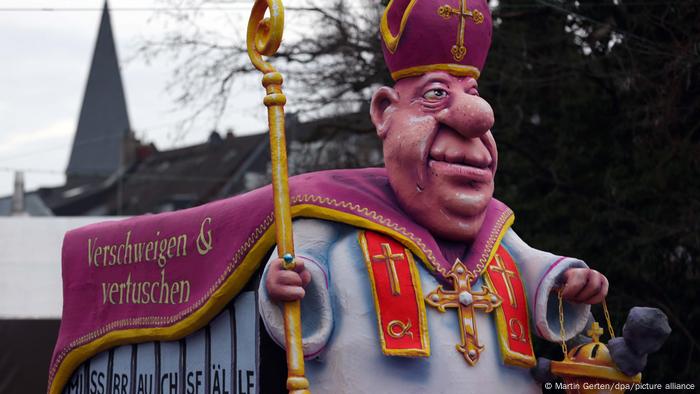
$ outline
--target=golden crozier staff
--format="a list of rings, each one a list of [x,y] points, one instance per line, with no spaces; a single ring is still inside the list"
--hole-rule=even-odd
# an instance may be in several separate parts
[[[283,77],[271,64],[263,60],[262,56],[273,56],[277,51],[281,42],[284,28],[284,9],[281,0],[256,0],[249,19],[247,34],[247,50],[250,58],[255,67],[264,74],[262,82],[267,94],[263,101],[268,109],[268,121],[270,129],[270,143],[272,170],[272,179],[276,236],[279,257],[283,259],[285,269],[294,269],[294,254],[291,213],[289,198],[288,174],[284,120],[284,106],[287,100],[281,89]],[[287,388],[291,394],[310,394],[309,383],[305,376],[302,343],[300,301],[285,302],[284,307],[285,339],[288,371]],[[270,17],[265,19],[265,13],[269,9]]]

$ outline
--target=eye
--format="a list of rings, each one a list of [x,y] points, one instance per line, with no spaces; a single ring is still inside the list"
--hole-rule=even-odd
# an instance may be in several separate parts
[[[443,99],[447,97],[448,96],[448,92],[446,90],[439,88],[429,90],[422,96],[427,100],[434,101],[438,101]]]

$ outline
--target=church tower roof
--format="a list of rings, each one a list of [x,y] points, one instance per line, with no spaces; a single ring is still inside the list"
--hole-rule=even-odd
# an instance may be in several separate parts
[[[124,148],[130,133],[130,125],[115,44],[112,31],[111,20],[107,1],[105,1],[81,109],[78,124],[66,173],[69,184],[77,180],[106,178],[113,174],[124,164]]]

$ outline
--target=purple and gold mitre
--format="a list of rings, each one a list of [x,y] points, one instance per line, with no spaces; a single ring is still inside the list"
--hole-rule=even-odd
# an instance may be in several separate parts
[[[382,17],[380,29],[385,60],[394,80],[420,75],[430,71],[446,71],[457,76],[469,76],[478,78],[484,65],[491,44],[492,32],[492,21],[487,0],[391,0]]]

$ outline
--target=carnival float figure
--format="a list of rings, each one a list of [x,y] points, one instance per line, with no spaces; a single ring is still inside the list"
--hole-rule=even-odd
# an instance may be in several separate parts
[[[371,117],[383,146],[386,169],[342,171],[333,174],[340,182],[369,183],[372,188],[356,189],[355,201],[382,199],[393,211],[376,211],[393,231],[387,235],[381,228],[368,229],[339,221],[300,219],[293,224],[297,265],[295,271],[284,270],[282,259],[271,259],[260,291],[261,309],[266,328],[279,343],[284,343],[284,330],[277,302],[302,299],[304,356],[323,360],[307,362],[306,371],[315,392],[385,392],[443,392],[450,386],[457,392],[503,393],[516,388],[519,393],[540,392],[540,385],[531,378],[528,369],[537,365],[531,342],[532,333],[554,342],[560,341],[555,289],[563,287],[566,330],[572,336],[585,329],[590,305],[601,302],[609,289],[607,279],[578,259],[558,256],[529,247],[512,229],[514,212],[493,197],[498,155],[493,134],[494,114],[488,102],[479,96],[477,83],[491,44],[492,22],[486,1],[424,1],[391,1],[380,23],[385,60],[396,85],[381,88],[372,96]],[[404,243],[416,243],[416,239],[431,239],[430,254],[415,255]],[[392,215],[402,215],[410,225],[392,226]]]
[[[270,123],[273,183],[268,187],[192,209],[88,226],[68,233],[63,246],[64,315],[49,377],[49,392],[160,393],[260,393],[258,315],[270,337],[287,351],[287,390],[296,393],[536,393],[553,372],[568,379],[593,378],[638,381],[648,353],[658,349],[669,330],[658,310],[636,310],[625,327],[625,335],[600,352],[598,323],[590,327],[590,304],[603,303],[608,290],[607,278],[578,259],[556,255],[529,247],[513,230],[514,212],[492,196],[498,160],[496,141],[491,132],[495,116],[488,102],[479,96],[478,83],[491,43],[492,21],[486,0],[390,0],[379,25],[386,63],[396,84],[379,88],[372,98],[370,114],[383,147],[386,168],[326,171],[287,178],[282,77],[262,56],[273,56],[281,42],[284,16],[281,0],[256,0],[248,29],[248,49],[253,64],[262,72]],[[538,361],[533,349],[533,335],[562,344],[566,359],[561,363]],[[568,352],[565,341],[588,329],[593,342]],[[601,361],[595,368],[585,363]],[[257,290],[255,278],[262,271]]]

